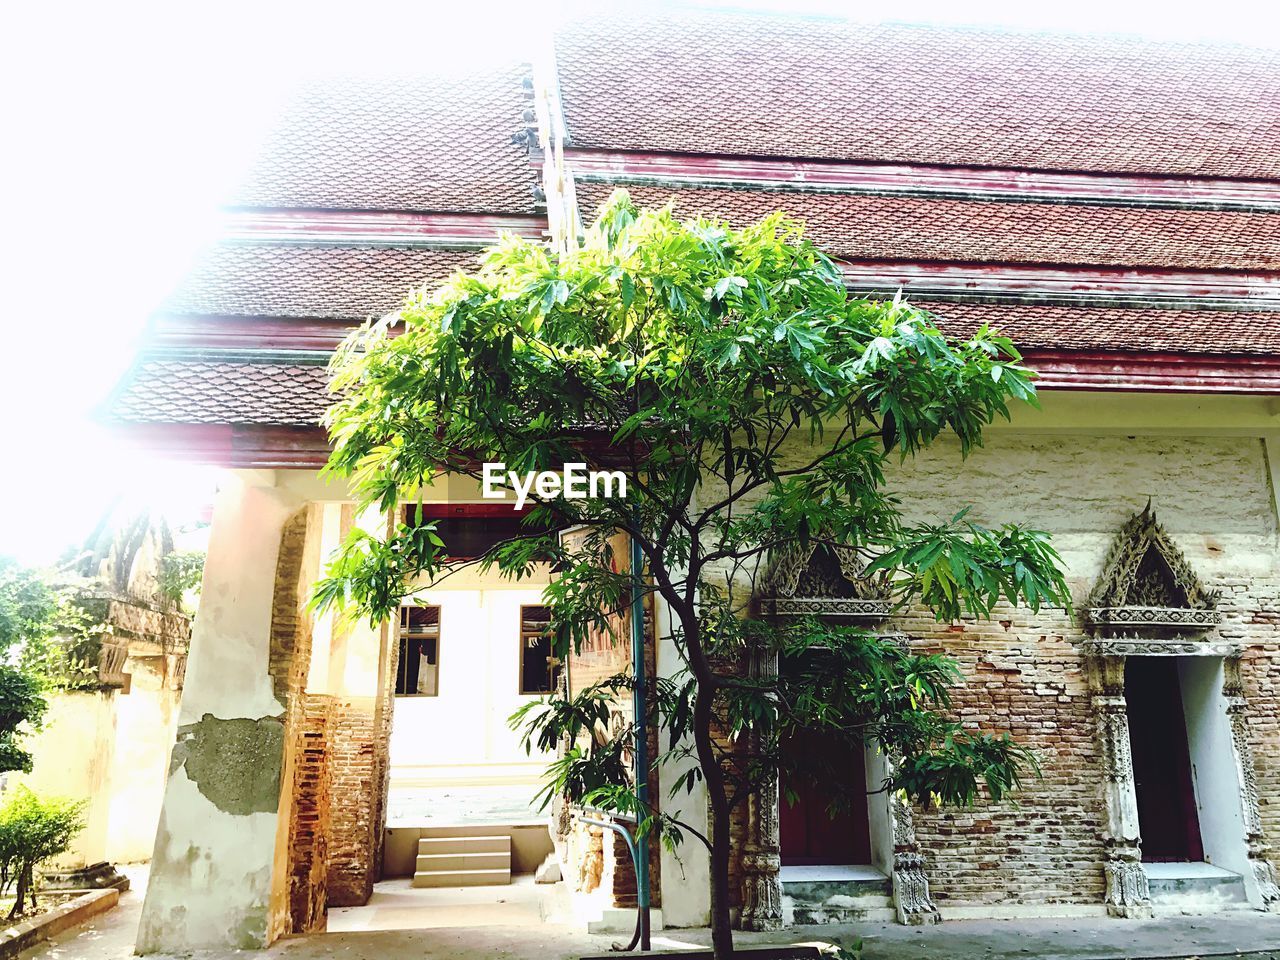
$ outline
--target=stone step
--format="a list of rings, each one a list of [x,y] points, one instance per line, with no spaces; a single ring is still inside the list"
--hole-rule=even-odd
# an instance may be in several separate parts
[[[461,887],[491,885],[505,885],[510,883],[510,869],[463,869],[461,870],[437,870],[415,873],[412,882],[413,887]]]
[[[1193,863],[1189,864],[1145,864],[1152,907],[1158,912],[1191,914],[1250,908],[1243,879],[1240,875],[1208,864]]]
[[[465,836],[423,837],[418,840],[418,855],[447,854],[505,853],[510,856],[511,840],[509,835],[492,836],[480,835]]]
[[[833,896],[854,897],[874,897],[891,896],[891,883],[886,877],[871,879],[790,880],[784,879],[781,883],[784,895],[808,902],[820,902]]]
[[[492,853],[442,853],[420,854],[416,857],[415,873],[454,870],[489,869],[510,869],[511,857],[509,852],[494,852]]]
[[[850,898],[834,897],[820,903],[797,902],[784,895],[784,918],[788,923],[796,925],[839,924],[872,922],[893,922],[898,917],[891,897],[866,897]]]
[[[834,871],[848,875],[828,878],[803,875],[814,871],[791,871],[793,877],[781,880],[785,916],[794,924],[850,923],[855,922],[889,922],[896,918],[889,879],[875,871],[854,868],[847,871]],[[858,876],[865,872],[873,875]]]

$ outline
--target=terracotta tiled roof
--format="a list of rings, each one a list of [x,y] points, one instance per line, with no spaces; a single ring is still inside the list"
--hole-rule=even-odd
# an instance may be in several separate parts
[[[921,299],[911,302],[937,314],[942,330],[954,336],[968,336],[984,323],[1010,337],[1021,350],[1044,349],[1165,353],[1192,353],[1226,355],[1280,355],[1280,311],[1235,312],[1158,309],[1052,306],[1016,304],[980,304],[933,302]]]
[[[511,139],[526,127],[522,86],[528,71],[523,65],[496,70],[476,70],[444,77],[429,73],[380,78],[332,77],[306,85],[289,105],[266,142],[259,159],[232,202],[244,206],[534,213],[535,174],[524,146]]]
[[[655,208],[675,199],[678,216],[707,215],[742,226],[780,209],[806,222],[807,236],[832,256],[859,259],[1073,264],[1204,269],[1280,269],[1280,214],[1029,203],[983,202],[886,196],[802,194],[723,189],[671,189],[663,187],[637,186],[627,188],[638,205]],[[599,183],[579,183],[576,188],[583,214],[588,219],[615,187]]]
[[[573,145],[616,149],[849,159],[868,161],[1263,178],[1280,177],[1280,51],[1126,39],[998,33],[964,29],[864,25],[829,19],[718,12],[667,11],[660,15],[600,16],[574,22],[558,38],[560,87],[569,134]]]
[[[317,425],[331,397],[327,390],[328,375],[325,366],[176,360],[143,360],[137,364],[110,405],[108,415],[115,421],[138,423],[245,423],[279,425]]]
[[[383,314],[399,306],[410,288],[441,280],[454,271],[473,265],[477,255],[472,252],[378,247],[314,246],[248,242],[219,244],[207,251],[162,308],[169,313],[339,318],[360,320]]]

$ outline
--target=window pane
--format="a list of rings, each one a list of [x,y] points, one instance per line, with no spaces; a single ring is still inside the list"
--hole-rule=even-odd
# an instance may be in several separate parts
[[[520,672],[520,692],[524,694],[549,693],[554,689],[559,666],[551,662],[552,650],[550,627],[550,609],[544,606],[522,606],[520,628],[521,653]]]
[[[438,695],[440,608],[436,606],[402,607],[399,646],[399,662],[396,681],[396,695]]]

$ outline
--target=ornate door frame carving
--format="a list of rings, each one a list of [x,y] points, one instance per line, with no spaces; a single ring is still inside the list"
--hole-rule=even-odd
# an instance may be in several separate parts
[[[1224,667],[1223,695],[1230,725],[1248,859],[1262,906],[1280,902],[1280,894],[1262,830],[1253,760],[1247,729],[1247,707],[1240,676],[1242,643],[1219,636],[1218,593],[1206,588],[1170,536],[1157,521],[1149,505],[1129,519],[1116,536],[1083,613],[1092,635],[1083,643],[1102,764],[1107,822],[1104,837],[1106,890],[1105,901],[1109,914],[1126,917],[1151,917],[1150,894],[1142,859],[1124,680],[1125,664],[1128,656],[1190,656],[1223,658]]]
[[[1231,733],[1248,857],[1259,896],[1265,908],[1280,904],[1280,893],[1275,872],[1269,857],[1269,847],[1264,835],[1260,813],[1257,783],[1248,727],[1248,708],[1241,676],[1241,659],[1237,656],[1225,658],[1223,691]]]
[[[1130,737],[1124,686],[1125,656],[1096,656],[1089,659],[1089,675],[1092,707],[1097,724],[1107,820],[1103,840],[1105,854],[1104,869],[1106,883],[1105,904],[1110,915],[1129,918],[1146,918],[1152,915],[1147,877],[1141,862],[1141,840],[1133,775]]]

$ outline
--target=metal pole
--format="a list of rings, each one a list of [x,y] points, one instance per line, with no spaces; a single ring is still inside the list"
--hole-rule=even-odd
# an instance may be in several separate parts
[[[638,861],[636,842],[624,826],[610,820],[592,818],[580,813],[575,815],[575,819],[582,823],[606,829],[617,833],[625,842],[634,868]],[[620,952],[628,952],[635,949],[640,940],[645,929],[644,920],[645,916],[638,908],[637,913],[637,921],[631,941],[625,946],[615,942],[612,946],[613,950]]]
[[[641,577],[643,555],[635,537],[630,537],[630,570],[632,581],[632,604],[631,615],[633,671],[634,759],[636,793],[644,809],[648,801],[647,714],[643,588]],[[640,941],[640,950],[651,950],[650,928],[649,837],[647,833],[643,839],[638,839],[635,860]]]

